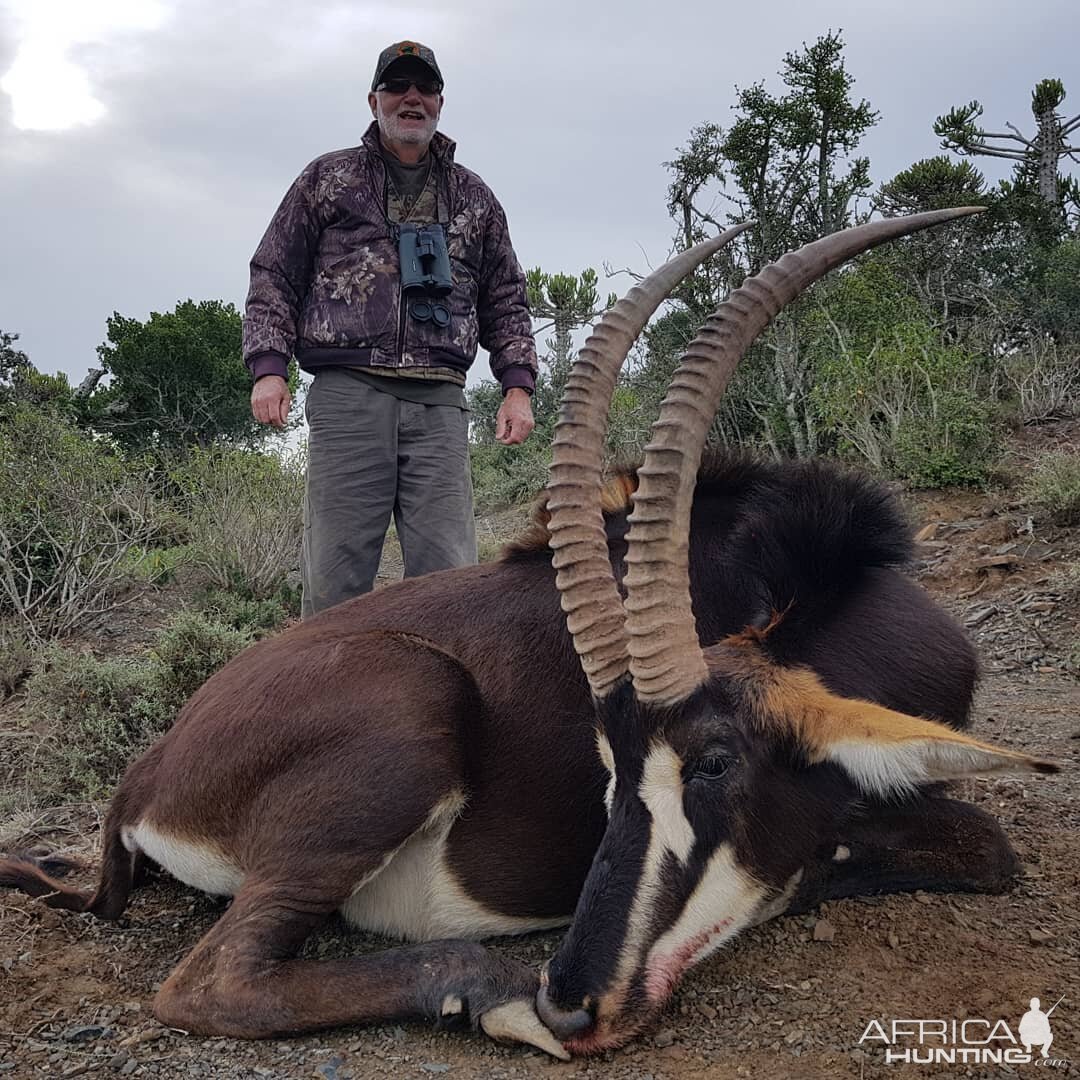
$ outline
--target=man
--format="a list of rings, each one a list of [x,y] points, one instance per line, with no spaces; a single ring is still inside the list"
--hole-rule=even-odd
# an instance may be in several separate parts
[[[486,348],[505,395],[497,417],[496,439],[507,445],[522,443],[534,427],[530,402],[537,366],[523,274],[512,248],[504,211],[481,178],[454,162],[454,143],[436,130],[444,99],[442,74],[429,47],[405,40],[380,53],[368,99],[374,119],[358,147],[326,154],[309,164],[286,195],[253,257],[244,326],[244,358],[253,375],[252,409],[256,420],[283,427],[291,404],[286,378],[289,356],[315,377],[307,398],[309,452],[302,564],[304,617],[371,589],[391,513],[396,523],[407,577],[477,561],[467,443],[468,417],[463,387],[478,344]]]

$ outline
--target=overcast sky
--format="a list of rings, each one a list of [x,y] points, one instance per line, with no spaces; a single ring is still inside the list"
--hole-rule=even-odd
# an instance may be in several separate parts
[[[1031,129],[1030,92],[1036,80],[1052,76],[1066,81],[1068,115],[1080,111],[1080,5],[1074,0],[849,0],[779,0],[751,5],[698,0],[448,0],[410,4],[280,0],[0,0],[0,329],[21,334],[20,344],[42,371],[65,371],[77,382],[92,364],[112,311],[141,319],[189,297],[244,302],[248,260],[284,191],[307,161],[323,152],[356,144],[370,119],[366,96],[376,55],[388,43],[408,36],[434,47],[447,83],[441,130],[458,141],[458,160],[481,174],[504,204],[522,265],[574,272],[605,264],[642,270],[666,258],[673,229],[665,208],[666,175],[663,165],[701,121],[729,122],[735,89],[763,78],[776,91],[782,55],[830,29],[843,29],[855,91],[881,112],[880,124],[863,141],[876,183],[939,149],[930,125],[948,107],[979,98],[989,127]],[[994,177],[1005,173],[984,158],[979,165]],[[601,285],[622,294],[626,277]]]

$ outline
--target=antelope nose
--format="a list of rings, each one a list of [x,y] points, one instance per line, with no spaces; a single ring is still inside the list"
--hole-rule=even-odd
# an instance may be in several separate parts
[[[536,1001],[537,1013],[542,1021],[559,1040],[564,1041],[580,1036],[594,1025],[594,1017],[587,1008],[579,1008],[566,1011],[551,1001],[546,984],[540,986]]]

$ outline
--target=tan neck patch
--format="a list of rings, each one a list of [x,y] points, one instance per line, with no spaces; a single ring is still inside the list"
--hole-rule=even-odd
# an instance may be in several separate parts
[[[529,523],[517,537],[503,547],[503,556],[526,554],[547,548],[550,538],[549,524],[551,513],[547,505],[547,492],[537,498],[531,509]],[[636,477],[631,473],[620,472],[606,482],[600,492],[601,509],[605,515],[610,516],[629,511],[633,492],[636,488]]]
[[[609,479],[604,485],[601,491],[601,509],[606,514],[613,514],[631,510],[631,498],[637,486],[636,476],[630,473],[620,472]]]

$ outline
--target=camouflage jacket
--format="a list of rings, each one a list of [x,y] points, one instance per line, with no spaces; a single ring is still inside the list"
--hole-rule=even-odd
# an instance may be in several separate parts
[[[481,178],[453,161],[455,143],[437,132],[430,145],[438,175],[439,218],[445,225],[452,266],[451,323],[445,328],[408,318],[400,292],[397,228],[385,214],[386,171],[380,151],[377,124],[371,123],[360,146],[323,155],[308,166],[289,189],[251,261],[243,333],[243,356],[254,377],[286,373],[288,358],[294,354],[303,370],[312,372],[327,366],[469,369],[479,344],[489,351],[492,371],[505,390],[518,385],[532,391],[537,367],[523,273],[513,250],[503,209]]]

